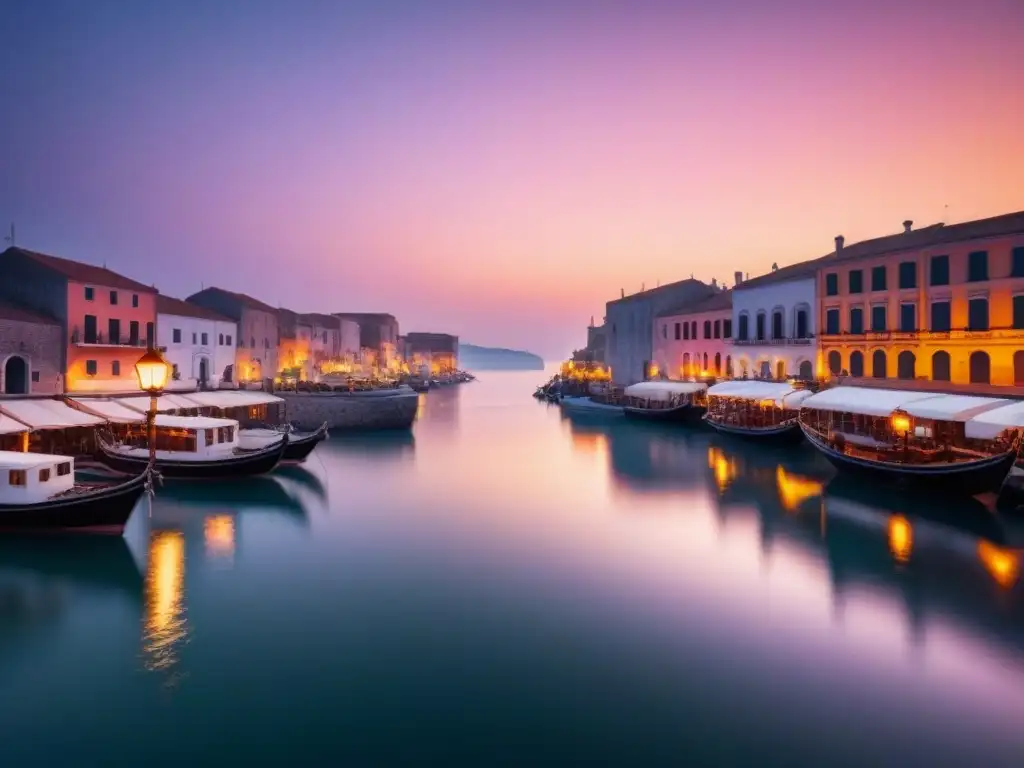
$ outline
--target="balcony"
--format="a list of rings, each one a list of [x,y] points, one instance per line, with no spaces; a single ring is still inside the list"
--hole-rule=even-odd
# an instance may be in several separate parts
[[[737,346],[809,346],[814,344],[814,336],[809,337],[795,338],[750,339],[734,339],[733,344]]]
[[[133,341],[127,337],[123,337],[113,340],[109,339],[106,334],[98,333],[87,337],[77,326],[71,331],[70,343],[77,346],[98,347],[123,347],[140,348],[144,349],[148,346],[145,338],[140,338]]]
[[[1011,340],[1024,342],[1024,329],[1000,327],[986,330],[969,330],[965,328],[942,331],[917,330],[913,331],[870,331],[858,334],[844,332],[837,334],[822,334],[823,344],[832,344],[848,342],[888,342],[960,340],[964,341],[977,340]]]

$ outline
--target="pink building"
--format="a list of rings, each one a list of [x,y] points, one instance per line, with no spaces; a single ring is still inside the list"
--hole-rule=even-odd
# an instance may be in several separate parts
[[[703,374],[721,376],[732,375],[732,291],[722,291],[706,299],[662,312],[655,318],[653,332],[654,361],[659,373],[675,380]]]

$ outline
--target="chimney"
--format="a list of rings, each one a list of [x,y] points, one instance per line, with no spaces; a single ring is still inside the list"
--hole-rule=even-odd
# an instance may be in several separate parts
[[[835,237],[835,252],[838,253],[842,251],[844,244],[845,238],[841,235]]]
[[[717,286],[717,280],[716,278],[712,278],[711,282],[711,286],[712,288],[716,288]]]
[[[737,286],[743,282],[743,273],[740,271],[734,271],[734,287]]]
[[[913,220],[906,220],[903,222],[904,232],[909,232],[912,230]]]
[[[620,298],[624,298],[625,297],[624,288],[621,288],[620,291]]]

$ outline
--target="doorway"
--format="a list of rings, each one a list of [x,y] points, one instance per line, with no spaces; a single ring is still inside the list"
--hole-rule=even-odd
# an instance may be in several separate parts
[[[29,367],[25,359],[19,356],[15,355],[8,358],[5,364],[3,373],[4,389],[5,394],[29,394]]]

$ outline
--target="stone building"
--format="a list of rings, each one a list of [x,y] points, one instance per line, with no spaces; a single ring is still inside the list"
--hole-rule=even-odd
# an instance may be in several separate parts
[[[61,359],[61,351],[63,344],[63,331],[58,320],[5,303],[0,303],[0,394],[12,395],[29,394],[59,394],[63,392],[63,379]]]
[[[654,360],[661,374],[671,379],[681,379],[712,375],[718,377],[733,375],[732,354],[732,291],[722,291],[700,302],[689,302],[680,307],[667,310],[659,314],[653,328]]]
[[[337,312],[333,316],[358,324],[361,349],[368,364],[383,367],[391,367],[399,361],[398,346],[400,331],[398,322],[394,315],[386,313],[351,313]]]
[[[167,362],[171,364],[173,372],[169,388],[217,388],[234,363],[237,337],[237,322],[196,304],[165,296],[159,295],[157,299],[158,319],[157,340]]]
[[[280,369],[278,362],[279,331],[277,310],[262,302],[244,294],[232,292],[215,287],[210,287],[188,297],[187,301],[215,312],[237,323],[238,335],[234,358],[234,365],[228,380],[243,383],[265,382],[274,378]]]
[[[429,365],[433,373],[446,373],[455,371],[458,367],[458,356],[459,342],[458,337],[450,334],[422,332],[413,332],[404,335],[404,356],[411,369],[416,369],[424,364]]]

